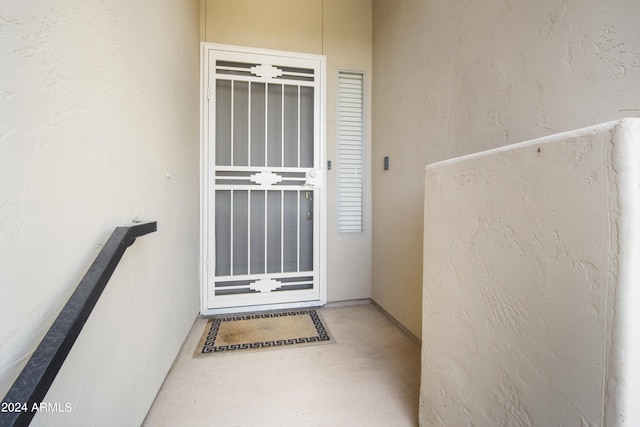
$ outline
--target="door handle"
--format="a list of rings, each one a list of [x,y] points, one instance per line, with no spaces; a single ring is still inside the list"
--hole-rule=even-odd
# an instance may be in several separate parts
[[[306,173],[304,186],[311,187],[317,187],[319,181],[321,177],[320,175],[320,171],[316,170],[310,170],[306,172]]]

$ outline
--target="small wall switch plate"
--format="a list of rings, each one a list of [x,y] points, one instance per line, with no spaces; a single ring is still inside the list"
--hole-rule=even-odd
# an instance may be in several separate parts
[[[389,156],[385,156],[384,159],[384,170],[389,170]]]

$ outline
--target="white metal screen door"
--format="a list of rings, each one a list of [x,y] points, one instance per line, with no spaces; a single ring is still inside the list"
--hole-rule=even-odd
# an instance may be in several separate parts
[[[284,305],[297,306],[323,303],[324,291],[321,285],[321,267],[324,190],[322,169],[323,155],[322,115],[324,64],[324,57],[207,44],[203,44],[203,232],[203,314],[251,308],[258,309]]]

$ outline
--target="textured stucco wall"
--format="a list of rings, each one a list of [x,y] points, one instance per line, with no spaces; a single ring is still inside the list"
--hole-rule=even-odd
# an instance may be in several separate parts
[[[33,425],[140,425],[198,310],[197,260],[198,256],[198,91],[199,5],[197,1],[133,1],[28,0],[3,3],[0,12],[0,392],[3,396],[114,228],[138,220],[158,220],[158,232],[139,239],[126,253],[46,398],[50,402],[70,403],[74,411],[68,414],[38,414]]]
[[[636,315],[640,303],[638,255],[640,250],[638,209],[640,197],[640,119],[628,119],[428,165],[425,176],[423,338],[420,425],[531,426],[635,426],[640,424],[637,396],[640,391],[640,369],[636,368],[640,355],[640,316]]]
[[[327,55],[327,125],[326,129],[327,159],[333,162],[333,171],[327,171],[327,301],[339,301],[371,297],[371,173],[371,136],[372,28],[372,0],[278,0],[272,1],[254,0],[239,2],[215,0],[202,0],[201,9],[206,18],[201,36],[204,41],[263,48]],[[336,81],[338,69],[365,72],[365,104],[366,136],[365,159],[366,170],[365,195],[365,232],[356,234],[337,234],[336,181],[336,130],[335,126],[336,96]]]
[[[422,172],[424,165],[449,158],[625,117],[639,116],[640,108],[640,32],[636,17],[640,15],[640,3],[634,0],[530,1],[499,0],[488,2],[461,0],[373,0],[374,53],[373,152],[373,298],[419,337],[422,270]],[[390,155],[390,171],[382,171],[382,158]]]

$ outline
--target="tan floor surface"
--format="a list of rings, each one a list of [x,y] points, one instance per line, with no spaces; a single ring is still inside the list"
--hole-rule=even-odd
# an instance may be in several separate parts
[[[193,353],[206,324],[206,319],[197,319],[142,426],[238,426],[242,427],[261,426],[417,426],[420,371],[420,346],[408,337],[373,304],[331,308],[323,308],[319,311],[337,343],[331,344],[239,354],[229,354],[221,357],[193,358]]]

